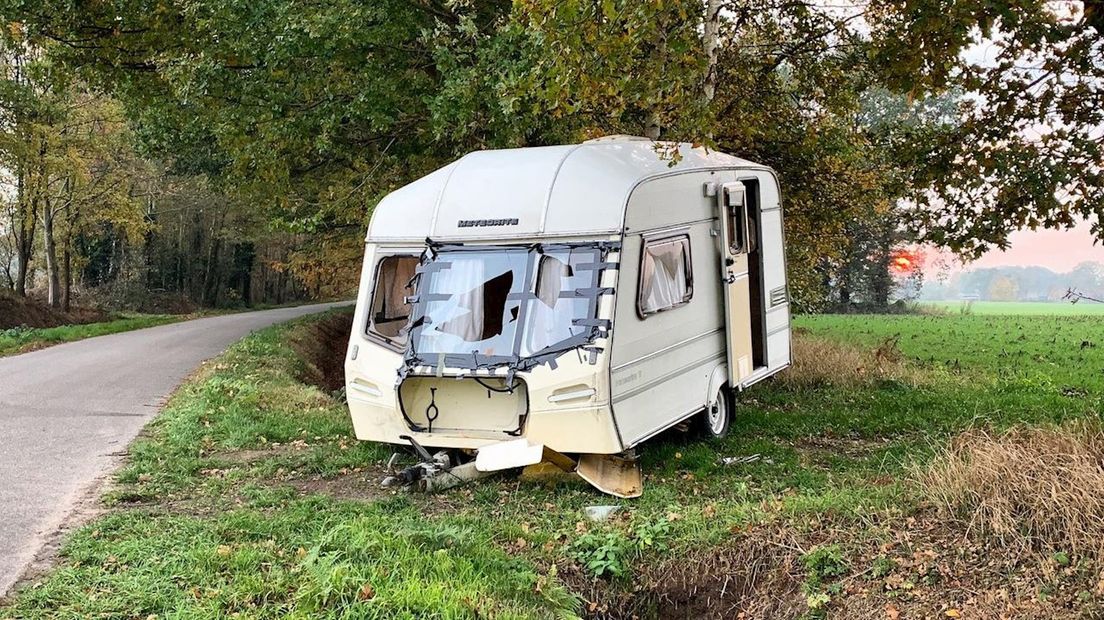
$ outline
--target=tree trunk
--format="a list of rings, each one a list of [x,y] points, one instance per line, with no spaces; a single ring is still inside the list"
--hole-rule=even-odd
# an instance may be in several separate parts
[[[22,297],[26,297],[29,268],[33,256],[34,238],[37,227],[37,198],[27,196],[28,186],[26,162],[22,162],[22,169],[18,172],[17,187],[17,205],[12,218],[12,226],[16,239],[17,269],[15,287],[16,294]]]
[[[61,296],[60,277],[55,236],[54,231],[55,215],[52,207],[48,203],[43,210],[43,223],[44,247],[48,278],[48,290],[47,301],[51,308],[60,308]]]
[[[888,231],[884,233],[879,242],[877,262],[873,286],[873,303],[880,308],[888,308],[888,301],[892,286],[892,277],[890,273],[890,265],[893,242]]]
[[[71,309],[71,289],[72,285],[71,262],[71,250],[67,242],[63,252],[63,261],[64,283],[62,294],[62,309],[68,313]]]
[[[220,260],[222,242],[221,229],[221,223],[213,230],[213,237],[212,241],[204,278],[203,295],[203,301],[206,306],[213,307],[217,303],[222,271],[219,264]]]
[[[707,71],[704,83],[704,94],[707,104],[714,99],[716,86],[716,68],[718,60],[718,56],[720,21],[721,0],[706,0],[706,10],[704,18],[703,33],[704,51],[707,58]]]

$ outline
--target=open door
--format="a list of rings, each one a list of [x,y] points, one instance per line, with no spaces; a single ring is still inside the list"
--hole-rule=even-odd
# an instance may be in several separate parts
[[[749,272],[749,234],[747,222],[747,191],[743,182],[733,182],[721,185],[717,194],[717,199],[721,225],[720,247],[726,335],[728,375],[729,385],[734,388],[740,388],[753,371],[753,359],[751,305],[751,290]]]

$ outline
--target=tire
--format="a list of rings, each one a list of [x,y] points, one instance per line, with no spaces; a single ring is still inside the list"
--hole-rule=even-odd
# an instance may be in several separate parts
[[[719,389],[714,403],[701,412],[697,417],[699,431],[702,436],[711,439],[719,439],[728,435],[733,415],[733,392],[725,385]]]

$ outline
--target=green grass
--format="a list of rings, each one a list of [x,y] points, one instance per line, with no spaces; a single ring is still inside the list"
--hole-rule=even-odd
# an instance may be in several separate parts
[[[992,301],[925,301],[917,303],[922,307],[929,307],[953,314],[1000,315],[1044,315],[1073,316],[1084,315],[1099,316],[1104,315],[1104,304],[1087,301],[1081,301],[1075,304],[1066,301],[1044,302],[1024,302],[1014,301],[1010,302]]]
[[[70,325],[48,328],[23,328],[19,327],[0,331],[0,356],[12,355],[53,345],[98,336],[140,329],[179,321],[188,317],[180,315],[156,315],[124,314],[109,321],[77,325]]]
[[[841,571],[870,569],[855,551],[888,535],[878,526],[916,514],[922,503],[908,473],[957,432],[973,426],[1045,425],[1072,419],[1098,419],[1104,409],[1104,322],[1091,317],[967,316],[850,316],[799,317],[795,325],[808,334],[871,350],[893,340],[921,381],[883,380],[853,386],[815,385],[797,388],[770,381],[743,394],[729,438],[705,443],[679,432],[668,432],[643,446],[646,494],[638,500],[617,501],[574,481],[549,485],[500,476],[434,496],[387,493],[378,488],[380,465],[392,448],[354,441],[342,399],[299,382],[300,363],[286,343],[290,333],[308,328],[313,317],[258,332],[237,344],[184,385],[130,451],[130,456],[107,500],[112,512],[70,535],[54,571],[20,593],[0,613],[22,618],[143,617],[174,618],[422,618],[568,618],[591,609],[570,590],[596,583],[630,598],[637,596],[638,577],[667,562],[731,544],[748,528],[776,525],[833,542],[803,559],[812,607],[837,598]],[[617,518],[598,524],[585,521],[584,507],[609,502],[625,506]],[[724,466],[721,457],[760,455],[752,464]],[[836,539],[845,531],[862,532],[855,539]]]

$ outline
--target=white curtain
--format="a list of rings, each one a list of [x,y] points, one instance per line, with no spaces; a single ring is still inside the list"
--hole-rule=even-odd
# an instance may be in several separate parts
[[[480,256],[465,257],[453,256],[449,268],[438,271],[433,278],[432,293],[445,293],[453,295],[448,301],[430,303],[430,316],[433,323],[428,331],[438,338],[446,334],[456,336],[467,342],[478,342],[483,332],[484,316],[484,300],[483,285],[485,281],[485,259]],[[443,351],[451,348],[434,348],[430,350]]]
[[[642,306],[645,313],[654,312],[684,302],[688,289],[686,278],[685,259],[682,241],[668,242],[645,248],[645,259],[643,263],[643,283],[645,287]]]
[[[575,289],[571,276],[572,272],[568,264],[558,258],[547,254],[540,257],[539,270],[536,295],[537,299],[529,302],[526,314],[527,326],[520,355],[528,356],[571,337],[579,330],[572,325],[572,319],[585,317],[587,310],[587,300],[580,298],[559,298],[560,291]],[[567,254],[562,257],[570,261]]]

